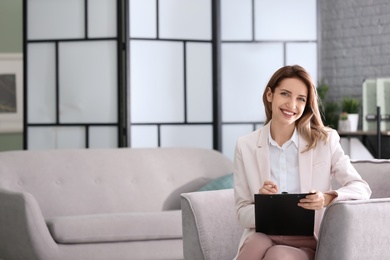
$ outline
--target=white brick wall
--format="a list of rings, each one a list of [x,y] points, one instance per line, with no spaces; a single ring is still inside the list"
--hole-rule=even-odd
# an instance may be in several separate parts
[[[343,96],[350,96],[362,99],[362,83],[365,78],[390,77],[390,0],[318,0],[321,21],[319,67],[319,79],[323,79],[330,85],[329,98],[336,101],[340,101]],[[390,138],[382,138],[382,158],[390,158]],[[368,146],[376,152],[376,142],[375,137],[370,137]]]
[[[390,77],[390,0],[342,0],[344,1],[335,0],[319,1],[321,25],[322,29],[321,36],[320,64],[321,78],[330,84],[331,90],[329,93],[329,97],[335,100],[339,100],[346,95],[361,98],[362,88],[362,82],[365,78],[380,77]]]

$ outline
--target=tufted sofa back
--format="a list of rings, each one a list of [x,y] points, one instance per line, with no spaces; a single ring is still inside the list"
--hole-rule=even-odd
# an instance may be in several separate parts
[[[371,198],[390,198],[390,160],[382,160],[372,159],[370,160],[360,160],[352,162],[352,163],[355,168],[359,173],[364,180],[368,183],[372,191]]]
[[[156,211],[178,209],[180,208],[180,193],[195,191],[210,180],[232,172],[233,168],[231,161],[220,153],[213,150],[197,148],[119,148],[117,149],[96,149],[60,150],[0,152],[0,189],[18,192],[26,192],[32,194],[40,206],[44,217],[66,216],[107,213]]]
[[[386,159],[378,160],[380,159],[371,159],[369,160],[358,160],[352,161],[352,164],[362,178],[364,180],[368,183],[372,191],[371,198],[390,198],[390,192],[390,160]],[[339,188],[340,184],[337,183],[335,179],[333,179],[332,186],[335,189]]]

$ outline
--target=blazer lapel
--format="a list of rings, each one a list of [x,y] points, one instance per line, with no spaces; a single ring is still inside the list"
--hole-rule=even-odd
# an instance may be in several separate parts
[[[264,182],[266,180],[271,180],[270,168],[269,157],[269,144],[268,146],[269,139],[270,123],[269,123],[263,127],[260,132],[258,137],[257,144],[256,154],[257,158],[257,162],[260,175],[260,179]],[[260,183],[260,188],[263,184],[264,183]]]
[[[312,188],[312,173],[313,149],[311,149],[302,153],[302,151],[306,149],[308,145],[307,141],[300,135],[299,136],[299,172],[300,178],[301,192],[309,192]]]

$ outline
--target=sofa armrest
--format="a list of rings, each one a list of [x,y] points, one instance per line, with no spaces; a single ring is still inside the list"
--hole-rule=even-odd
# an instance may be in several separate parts
[[[34,197],[30,193],[12,192],[0,188],[0,259],[54,259],[53,255],[57,247],[49,232],[39,207]]]
[[[227,190],[207,191],[201,192],[185,193],[181,195],[182,218],[183,228],[183,239],[184,259],[189,260],[198,260],[202,259],[209,260],[233,259],[236,254],[243,229],[238,222],[235,212],[234,193],[232,188]]]
[[[368,259],[372,260],[389,259],[390,255],[390,239],[388,233],[390,229],[390,197],[383,199],[360,200],[352,201],[343,201],[335,203],[329,206],[326,211],[321,226],[316,255],[316,260],[325,260],[334,259],[351,260]]]

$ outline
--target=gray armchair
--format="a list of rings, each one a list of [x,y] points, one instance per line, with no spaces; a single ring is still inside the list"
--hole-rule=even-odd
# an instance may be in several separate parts
[[[240,238],[244,229],[239,224],[235,216],[234,194],[232,189],[225,190],[198,192],[188,193],[182,194],[182,200],[181,204],[182,208],[183,240],[184,259],[189,260],[198,260],[202,259],[213,260],[220,260],[231,259],[235,256],[239,243]]]
[[[361,259],[380,260],[390,258],[390,239],[387,234],[390,227],[390,160],[373,160],[369,161],[357,161],[353,163],[355,167],[361,175],[369,184],[373,192],[370,200],[362,200],[337,202],[327,208],[322,224],[316,254],[316,260],[357,260]],[[225,190],[187,193],[181,194],[184,259],[189,260],[223,260],[233,259],[237,252],[238,245],[243,229],[238,222],[235,215],[234,194],[232,189]]]

